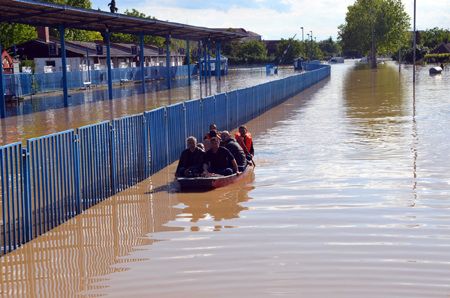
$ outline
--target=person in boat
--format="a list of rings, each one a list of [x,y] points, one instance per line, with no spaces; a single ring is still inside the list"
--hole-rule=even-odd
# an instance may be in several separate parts
[[[210,142],[211,144],[211,139],[207,139],[206,136],[203,142],[205,151],[206,153],[211,147]],[[215,130],[211,130],[209,134],[208,132],[208,135],[210,138],[217,137],[217,132]]]
[[[209,127],[210,132],[208,133],[207,134],[204,138],[204,140],[211,140],[211,138],[217,135],[218,135],[218,130],[216,125],[215,124],[211,124]],[[215,135],[212,135],[213,130],[215,133]]]
[[[240,174],[236,161],[234,157],[229,150],[224,147],[220,147],[220,140],[218,137],[214,137],[210,140],[211,142],[211,149],[206,152],[204,157],[203,170],[202,176],[206,176],[213,173],[226,176],[231,175],[234,173]]]
[[[197,143],[196,147],[200,148],[201,150],[205,152],[205,147],[203,143]]]
[[[177,177],[190,177],[197,176],[201,173],[202,169],[205,152],[197,147],[197,139],[191,135],[186,141],[187,143],[188,149],[185,149],[181,154],[175,175]]]
[[[236,140],[241,146],[247,156],[247,160],[251,160],[254,155],[254,151],[252,139],[251,135],[248,131],[246,126],[242,124],[239,128],[239,132],[235,133]]]
[[[243,170],[247,164],[246,155],[241,147],[234,138],[231,138],[230,133],[227,131],[222,131],[221,134],[221,141],[220,145],[223,146],[229,150],[233,155],[240,171],[244,171]]]

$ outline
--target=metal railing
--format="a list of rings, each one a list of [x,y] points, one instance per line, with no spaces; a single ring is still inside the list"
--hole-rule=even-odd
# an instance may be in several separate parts
[[[1,227],[1,244],[0,257],[34,238],[39,236],[116,193],[132,186],[169,165],[178,159],[181,151],[185,149],[185,139],[191,135],[200,140],[207,132],[210,123],[216,123],[221,130],[232,130],[269,110],[324,79],[330,75],[330,66],[324,65],[316,70],[269,82],[248,88],[236,90],[201,99],[193,100],[155,109],[141,114],[96,124],[28,140],[26,149],[20,142],[0,147]]]
[[[34,94],[59,91],[63,90],[62,72],[55,72],[53,73],[44,73],[34,74],[22,73],[5,75],[5,94],[8,96],[14,96],[19,97]],[[154,66],[150,67],[146,67],[143,75],[140,67],[130,68],[120,68],[112,69],[112,83],[117,84],[130,81],[130,82],[146,80],[155,80],[167,78],[167,68],[163,66]],[[105,68],[100,70],[80,71],[75,71],[67,72],[67,81],[68,89],[79,89],[84,88],[88,85],[97,86],[108,85],[108,73]],[[171,78],[178,78],[188,76],[188,71],[192,75],[197,74],[197,65],[191,65],[189,69],[186,64],[181,66],[170,66]]]

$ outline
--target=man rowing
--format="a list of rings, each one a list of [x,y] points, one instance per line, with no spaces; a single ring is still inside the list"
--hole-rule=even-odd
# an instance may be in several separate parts
[[[253,145],[251,134],[248,131],[246,126],[242,124],[239,128],[239,132],[236,132],[235,135],[237,141],[241,146],[247,156],[247,160],[252,160],[254,154],[254,150]]]

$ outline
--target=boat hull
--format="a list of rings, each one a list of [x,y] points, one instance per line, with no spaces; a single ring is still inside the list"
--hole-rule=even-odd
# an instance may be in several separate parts
[[[200,177],[195,177],[191,178],[183,177],[177,177],[177,181],[179,184],[181,189],[213,189],[223,187],[233,183],[241,179],[245,176],[252,170],[252,166],[247,166],[239,175],[235,174],[228,176],[222,176]]]

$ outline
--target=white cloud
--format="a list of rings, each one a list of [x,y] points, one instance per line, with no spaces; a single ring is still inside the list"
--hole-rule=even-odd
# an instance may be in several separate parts
[[[203,27],[216,28],[243,28],[260,34],[265,39],[273,39],[290,38],[296,33],[300,40],[302,33],[300,27],[304,27],[304,39],[307,33],[313,30],[313,36],[317,37],[317,41],[325,39],[331,36],[336,40],[338,31],[337,27],[345,22],[345,15],[347,11],[347,7],[354,4],[355,0],[324,0],[320,1],[300,0],[283,0],[276,3],[283,3],[289,10],[274,9],[274,5],[270,7],[264,6],[267,1],[261,0],[254,0],[254,6],[259,8],[244,7],[231,4],[225,8],[193,9],[170,6],[165,2],[158,1],[156,5],[149,5],[144,2],[132,0],[127,2],[128,7],[121,7],[119,3],[117,4],[121,12],[134,8],[141,12],[161,20]],[[449,0],[435,0],[431,3],[422,1],[417,3],[417,18],[416,25],[418,31],[437,27],[446,29],[450,27],[450,12],[447,8]],[[406,11],[411,17],[411,27],[413,24],[413,10],[414,0],[403,0]],[[109,0],[92,0],[93,8],[100,7],[106,11]]]

